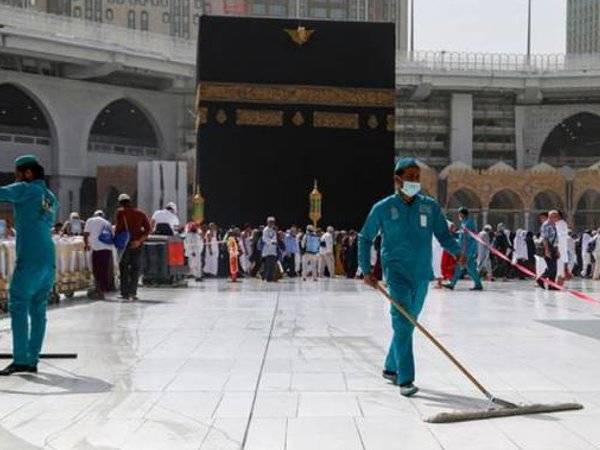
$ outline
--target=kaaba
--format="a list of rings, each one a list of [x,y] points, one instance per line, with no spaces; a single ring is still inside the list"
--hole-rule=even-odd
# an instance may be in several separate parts
[[[246,223],[261,224],[272,214],[282,226],[308,223],[309,197],[315,179],[322,196],[322,219],[320,225],[347,229],[360,227],[373,203],[391,193],[394,155],[395,28],[393,24],[379,23],[202,16],[200,22],[197,61],[197,160],[198,180],[205,202],[205,219],[223,226]]]

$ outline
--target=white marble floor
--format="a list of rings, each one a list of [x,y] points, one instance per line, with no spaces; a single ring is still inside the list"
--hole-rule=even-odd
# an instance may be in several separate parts
[[[379,294],[354,281],[340,280],[303,283],[286,280],[274,286],[248,280],[235,286],[225,281],[209,281],[184,289],[142,290],[140,303],[86,302],[50,310],[46,352],[79,352],[78,360],[43,362],[37,376],[15,376],[0,380],[0,449],[175,449],[232,449],[281,450],[320,449],[495,449],[516,448],[553,450],[600,448],[600,307],[564,294],[535,290],[529,282],[496,283],[483,293],[470,293],[464,283],[454,292],[431,291],[421,319],[496,395],[517,402],[579,401],[586,407],[583,411],[442,425],[426,424],[422,419],[440,411],[486,406],[478,393],[422,336],[416,337],[419,395],[409,400],[379,376],[390,333],[388,307]],[[0,321],[0,351],[10,350],[9,321]],[[576,286],[600,299],[600,284],[578,282]]]

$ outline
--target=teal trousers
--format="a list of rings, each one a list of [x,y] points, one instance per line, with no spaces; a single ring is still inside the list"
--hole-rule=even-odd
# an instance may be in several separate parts
[[[46,309],[48,300],[54,284],[55,269],[53,265],[47,267],[38,265],[17,263],[10,285],[9,294],[9,308],[11,319],[13,343],[14,364],[37,365],[46,330]]]
[[[413,336],[414,326],[397,311],[396,307],[391,305],[391,319],[393,330],[393,335],[385,362],[385,370],[397,373],[397,385],[405,385],[411,383],[415,380],[415,365],[413,351]],[[386,277],[392,298],[404,307],[416,320],[422,310],[429,286],[429,281],[421,281],[409,283],[392,273],[387,273]]]

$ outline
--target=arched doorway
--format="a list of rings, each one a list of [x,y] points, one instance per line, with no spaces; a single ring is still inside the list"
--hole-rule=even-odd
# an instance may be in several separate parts
[[[523,215],[524,206],[519,196],[511,190],[506,189],[495,193],[490,202],[489,209],[488,222],[495,227],[498,223],[502,223],[507,227],[512,230],[519,228],[524,226],[524,219]]]
[[[0,85],[0,178],[3,183],[14,181],[13,160],[23,154],[35,154],[45,168],[47,173],[51,173],[52,165],[53,129],[51,125],[51,119],[44,111],[40,103],[25,90],[13,84],[4,83]],[[3,202],[0,206],[0,215],[12,215],[12,208],[7,204]]]
[[[94,152],[109,153],[134,156],[147,156],[154,157],[160,154],[160,139],[150,117],[139,107],[127,99],[120,99],[111,103],[100,112],[93,123],[88,140],[88,149]]]
[[[549,211],[555,209],[559,210],[565,213],[563,201],[557,193],[553,191],[544,191],[538,193],[535,197],[531,209],[531,213],[529,219],[529,230],[536,231],[540,226],[538,217],[540,213]]]
[[[482,208],[481,201],[476,193],[466,188],[462,188],[453,192],[450,196],[447,203],[447,214],[453,219],[457,219],[458,209],[461,207],[465,207],[469,210],[471,215],[475,220],[478,225],[481,225],[479,216]]]
[[[600,160],[600,116],[587,112],[582,112],[569,117],[558,124],[550,133],[546,139],[542,147],[540,160],[549,164],[555,167],[561,167],[567,165],[576,168],[587,167]]]
[[[578,232],[586,229],[596,229],[600,228],[600,192],[593,190],[587,190],[580,198],[578,201],[574,217],[574,224]]]

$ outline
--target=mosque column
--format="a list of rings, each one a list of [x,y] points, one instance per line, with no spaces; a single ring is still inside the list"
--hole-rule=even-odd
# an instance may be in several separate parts
[[[481,221],[482,227],[488,224],[488,219],[489,209],[487,208],[485,208],[481,210],[482,223]]]
[[[472,167],[473,155],[473,96],[470,94],[458,93],[460,94],[452,94],[451,101],[451,119],[450,142],[450,156],[451,162],[462,162]]]
[[[524,210],[524,223],[522,228],[529,230],[530,225],[530,221],[531,213],[529,209],[525,209],[527,210]]]

